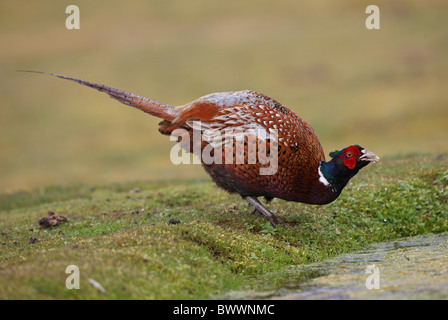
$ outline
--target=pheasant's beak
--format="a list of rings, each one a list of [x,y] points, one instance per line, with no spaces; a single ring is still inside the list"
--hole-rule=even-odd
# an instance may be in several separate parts
[[[358,158],[363,161],[375,163],[379,161],[380,159],[377,155],[372,152],[369,151],[364,149],[363,151],[362,149],[362,155]]]

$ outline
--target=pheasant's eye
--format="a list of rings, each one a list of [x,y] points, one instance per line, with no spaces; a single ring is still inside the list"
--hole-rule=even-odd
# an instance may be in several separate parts
[[[353,154],[351,151],[347,153],[346,156],[348,158],[352,157],[353,155]]]

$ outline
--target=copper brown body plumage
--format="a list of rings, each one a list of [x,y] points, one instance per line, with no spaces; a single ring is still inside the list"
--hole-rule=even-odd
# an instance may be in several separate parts
[[[376,155],[356,145],[331,153],[332,160],[325,163],[325,156],[317,135],[310,125],[289,109],[283,106],[275,100],[257,92],[247,90],[234,92],[213,93],[181,106],[176,107],[120,90],[91,82],[54,74],[49,74],[60,78],[73,81],[109,94],[114,99],[162,119],[159,130],[162,134],[178,136],[180,147],[200,157],[204,168],[218,186],[229,192],[238,193],[251,204],[275,226],[280,220],[260,203],[256,198],[262,196],[269,200],[275,198],[311,204],[326,204],[336,199],[348,181],[352,177],[364,166],[379,159]],[[212,161],[203,161],[204,152],[211,149]],[[274,163],[273,169],[266,175],[260,172]],[[198,141],[194,139],[195,131],[203,137]],[[259,158],[260,154],[266,155],[265,161]]]
[[[320,162],[325,159],[322,147],[314,130],[302,119],[293,112],[276,101],[260,93],[249,91],[237,91],[211,94],[200,98],[184,106],[176,108],[176,116],[174,120],[162,122],[160,130],[165,134],[172,134],[173,130],[181,126],[187,128],[192,136],[191,126],[188,125],[189,120],[200,120],[205,127],[222,131],[232,129],[248,130],[256,126],[262,128],[268,132],[276,130],[279,136],[275,145],[278,149],[278,167],[276,173],[265,175],[260,175],[260,168],[267,166],[257,161],[254,165],[249,163],[249,145],[254,144],[259,145],[258,137],[254,135],[247,135],[244,147],[244,160],[243,164],[237,164],[235,160],[226,165],[224,150],[222,164],[202,165],[218,186],[228,191],[238,193],[243,196],[263,196],[269,198],[276,198],[313,204],[323,204],[334,200],[334,195],[328,192],[320,182],[317,168]],[[266,143],[266,154],[270,154],[270,143]],[[230,149],[235,152],[237,147],[233,145]],[[205,140],[201,150],[208,144]],[[194,150],[191,145],[189,149]]]

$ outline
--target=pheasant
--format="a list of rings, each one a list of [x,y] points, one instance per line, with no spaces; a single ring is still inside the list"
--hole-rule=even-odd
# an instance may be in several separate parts
[[[51,73],[31,71],[50,75],[96,89],[123,103],[162,119],[159,125],[160,134],[175,136],[181,148],[200,157],[204,169],[218,186],[231,193],[237,193],[254,207],[254,211],[262,215],[275,227],[282,222],[278,217],[263,206],[257,197],[264,197],[268,202],[274,198],[309,204],[324,205],[336,200],[351,178],[357,174],[360,169],[379,160],[378,156],[358,145],[353,145],[330,153],[331,160],[326,161],[322,146],[313,128],[292,111],[266,95],[248,90],[243,91],[212,93],[181,106],[173,106],[147,98],[100,84]],[[195,138],[195,134],[200,134],[200,139]]]

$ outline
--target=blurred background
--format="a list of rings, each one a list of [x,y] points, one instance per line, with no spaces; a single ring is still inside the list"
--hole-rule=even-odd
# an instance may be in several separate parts
[[[15,72],[18,68],[62,74],[104,84],[174,105],[180,105],[212,92],[252,89],[272,97],[293,110],[316,130],[326,153],[353,144],[358,144],[382,156],[410,153],[439,153],[448,151],[448,2],[444,0],[419,1],[415,0],[373,1],[334,0],[294,1],[182,0],[74,1],[0,1],[0,193],[56,184],[123,182],[137,180],[206,178],[200,165],[172,165],[169,155],[173,142],[158,133],[157,125],[160,120],[112,100],[106,95],[80,85],[44,75]],[[380,30],[369,30],[365,27],[366,7],[375,3],[380,9]],[[76,4],[80,10],[80,30],[66,30],[66,6]]]

